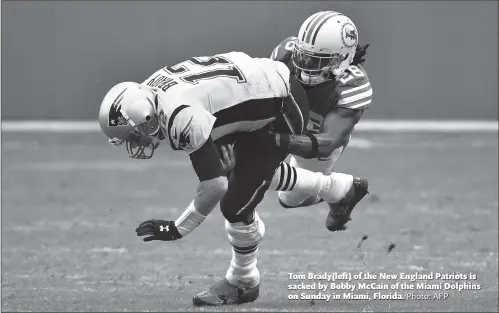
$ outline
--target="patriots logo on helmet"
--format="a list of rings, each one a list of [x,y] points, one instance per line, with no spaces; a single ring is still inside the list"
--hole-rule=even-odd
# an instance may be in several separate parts
[[[344,43],[347,47],[351,47],[355,45],[357,43],[358,35],[355,27],[351,24],[348,23],[343,26],[342,34],[342,38]]]
[[[115,126],[113,127],[122,126],[127,126],[129,122],[125,119],[120,110],[121,109],[121,105],[120,103],[123,98],[123,95],[126,90],[126,89],[120,93],[111,106],[109,111],[108,120],[108,126]]]

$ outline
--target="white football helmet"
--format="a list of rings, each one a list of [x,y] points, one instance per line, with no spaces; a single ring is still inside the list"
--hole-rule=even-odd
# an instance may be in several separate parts
[[[165,138],[161,129],[161,123],[164,122],[164,112],[158,104],[157,94],[148,87],[134,82],[122,82],[111,88],[102,101],[99,114],[99,123],[103,132],[109,138],[109,142],[114,146],[118,146],[125,142],[130,157],[140,159],[147,159],[151,158],[155,150],[159,145],[160,140]]]
[[[358,32],[356,27],[352,21],[346,16],[341,13],[332,11],[317,12],[311,16],[301,25],[293,51],[292,61],[297,72],[299,80],[304,83],[314,85],[332,79],[331,75],[339,77],[353,61],[358,43]]]

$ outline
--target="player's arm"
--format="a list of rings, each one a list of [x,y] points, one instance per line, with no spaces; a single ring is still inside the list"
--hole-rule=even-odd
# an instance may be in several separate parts
[[[173,148],[186,150],[189,154],[192,165],[195,172],[198,177],[199,181],[194,198],[179,218],[174,221],[154,220],[144,221],[136,230],[138,236],[151,236],[144,238],[144,241],[159,240],[166,241],[177,240],[189,234],[204,221],[221,199],[227,190],[228,184],[225,171],[217,148],[213,140],[210,135],[215,118],[209,113],[197,110],[195,115],[190,115],[186,118],[178,117],[184,122],[180,122],[169,133],[179,134],[169,138],[176,138],[170,142]]]
[[[282,62],[288,65],[291,61],[292,52],[297,38],[295,37],[289,37],[284,40],[272,51],[271,56],[270,58],[273,60]]]
[[[301,135],[286,135],[276,136],[276,141],[278,145],[286,147],[290,153],[306,158],[327,157],[336,149],[342,145],[347,135],[351,133],[354,127],[360,119],[364,110],[368,108],[371,104],[373,91],[365,71],[359,66],[350,66],[338,80],[331,106],[333,107],[324,120],[324,125],[322,133]]]
[[[324,121],[324,131],[318,134],[298,135],[277,134],[276,142],[278,146],[287,147],[289,153],[306,158],[312,158],[325,157],[330,156],[332,152],[343,144],[345,138],[350,134],[362,115],[362,111],[339,107],[333,110],[327,115]]]
[[[190,159],[193,167],[199,179],[199,183],[197,187],[196,194],[194,199],[180,217],[175,221],[175,225],[182,237],[187,235],[193,231],[212,211],[224,195],[227,190],[228,181],[216,146],[211,137],[203,144],[203,146],[190,154]]]

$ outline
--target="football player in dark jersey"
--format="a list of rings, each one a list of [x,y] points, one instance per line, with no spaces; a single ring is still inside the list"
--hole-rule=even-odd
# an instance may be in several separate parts
[[[328,203],[330,210],[326,220],[326,227],[331,231],[344,230],[354,206],[369,192],[367,179],[345,174],[333,172],[334,166],[347,145],[354,127],[360,119],[363,113],[371,104],[373,91],[366,72],[362,66],[368,45],[358,46],[358,31],[353,22],[346,16],[338,12],[326,11],[313,14],[302,24],[297,37],[289,37],[276,47],[272,53],[271,58],[285,63],[296,76],[306,90],[310,107],[310,114],[305,135],[275,135],[276,145],[287,147],[292,156],[289,163],[282,163],[274,176],[271,188],[278,191],[281,205],[286,208],[308,206],[324,201]],[[316,197],[297,191],[306,188],[316,191]],[[323,197],[327,190],[329,197]]]

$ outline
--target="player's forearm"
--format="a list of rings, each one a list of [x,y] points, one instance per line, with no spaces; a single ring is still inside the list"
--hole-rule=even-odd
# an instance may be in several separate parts
[[[198,186],[196,196],[195,198],[183,213],[174,223],[182,236],[185,236],[192,232],[197,226],[199,226],[212,211],[224,195],[227,190],[227,177],[219,177],[200,182]]]
[[[324,133],[310,135],[281,135],[278,145],[286,147],[290,153],[306,158],[326,157],[339,147],[344,144],[345,138],[350,134],[362,115],[362,111],[358,111],[350,109],[338,108],[337,109],[329,113],[324,121],[325,131]]]
[[[331,135],[327,134],[315,134],[314,136],[317,141],[317,146],[315,149],[313,141],[309,136],[303,135],[290,135],[282,134],[278,140],[280,146],[287,147],[288,152],[292,154],[297,155],[304,158],[309,158],[326,157],[330,155],[342,142],[341,138],[331,138]]]

